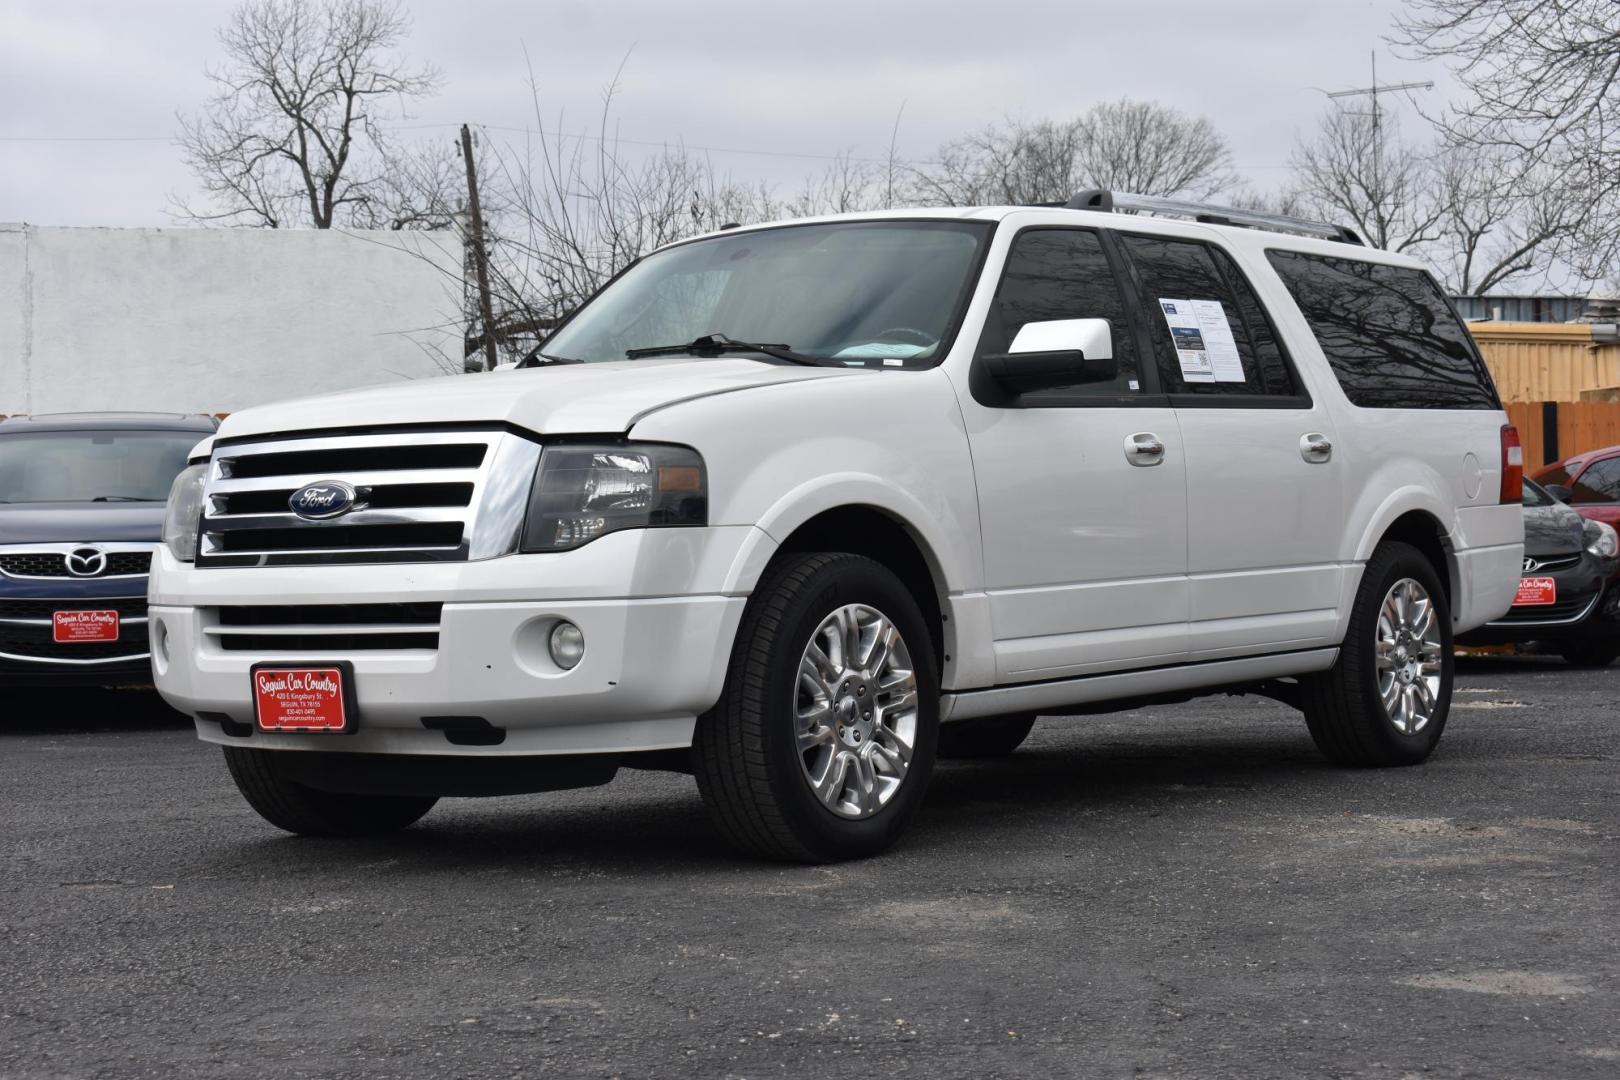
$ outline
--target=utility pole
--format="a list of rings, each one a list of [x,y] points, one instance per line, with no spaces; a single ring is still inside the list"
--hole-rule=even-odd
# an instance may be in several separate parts
[[[459,133],[466,171],[471,235],[478,288],[483,341],[486,358],[486,370],[493,370],[497,365],[491,296],[488,277],[487,256],[470,132],[468,125],[463,124]]]

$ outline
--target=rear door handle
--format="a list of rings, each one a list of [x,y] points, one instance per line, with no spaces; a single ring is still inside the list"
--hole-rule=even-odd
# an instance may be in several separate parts
[[[1315,464],[1321,464],[1330,461],[1332,454],[1332,443],[1323,433],[1307,433],[1300,438],[1300,453],[1305,462]]]
[[[1138,432],[1127,436],[1124,443],[1125,456],[1132,466],[1149,467],[1160,464],[1164,459],[1166,448],[1164,443],[1154,433]]]

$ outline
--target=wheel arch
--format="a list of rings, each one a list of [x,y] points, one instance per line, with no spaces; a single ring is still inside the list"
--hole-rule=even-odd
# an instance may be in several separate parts
[[[1380,506],[1368,528],[1363,532],[1353,555],[1355,566],[1346,579],[1343,605],[1346,609],[1341,619],[1341,631],[1348,619],[1347,607],[1353,603],[1367,561],[1379,544],[1389,541],[1399,541],[1415,547],[1430,561],[1444,589],[1448,608],[1455,618],[1462,584],[1460,563],[1455,552],[1450,529],[1446,523],[1450,515],[1448,509],[1423,488],[1408,488],[1394,493]]]
[[[930,629],[935,659],[942,667],[954,653],[946,580],[937,553],[909,522],[890,511],[870,504],[852,503],[823,509],[802,521],[783,537],[771,559],[772,563],[786,556],[811,552],[846,552],[870,558],[893,571],[916,601]]]

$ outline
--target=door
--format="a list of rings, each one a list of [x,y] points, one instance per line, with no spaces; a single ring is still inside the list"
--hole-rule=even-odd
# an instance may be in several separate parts
[[[1012,395],[991,380],[983,364],[976,361],[962,402],[976,474],[998,683],[1024,682],[1181,661],[1185,658],[1187,616],[1185,458],[1173,411],[1142,372],[1143,345],[1133,328],[1116,275],[1117,260],[1095,230],[1036,227],[1015,236],[978,348],[978,356],[1006,351],[1022,327],[1029,323],[1092,318],[1107,319],[1120,372],[1115,381]]]
[[[1335,448],[1334,424],[1329,412],[1306,392],[1262,303],[1233,258],[1217,245],[1160,236],[1119,235],[1152,339],[1158,375],[1174,407],[1185,450],[1188,494],[1189,660],[1329,645],[1335,640],[1344,569],[1338,560],[1346,518],[1343,454]]]

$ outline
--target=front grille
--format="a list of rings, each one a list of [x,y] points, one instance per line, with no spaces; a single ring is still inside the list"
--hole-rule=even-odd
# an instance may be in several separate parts
[[[106,569],[99,575],[75,575],[68,570],[65,552],[45,552],[0,553],[0,572],[11,576],[49,578],[76,578],[144,575],[149,573],[152,556],[149,551],[108,552]]]
[[[1582,554],[1578,552],[1573,554],[1539,557],[1534,556],[1528,557],[1536,563],[1534,569],[1527,569],[1523,572],[1527,575],[1539,575],[1548,574],[1571,568],[1579,564],[1582,559]]]
[[[1598,593],[1589,592],[1571,596],[1560,596],[1553,604],[1514,606],[1496,622],[1507,624],[1545,624],[1577,621],[1585,616],[1597,600]]]
[[[122,598],[24,599],[0,598],[0,653],[49,661],[90,661],[143,655],[149,651],[145,598]],[[120,616],[119,640],[112,642],[56,643],[52,624],[54,611],[117,610]]]
[[[55,611],[84,610],[117,610],[121,619],[145,617],[148,603],[144,597],[102,598],[84,597],[45,599],[0,597],[0,620],[50,620]]]
[[[318,605],[242,605],[205,609],[205,632],[222,650],[236,652],[319,653],[369,651],[437,650],[442,604],[421,602],[417,603],[365,603]]]
[[[452,561],[486,557],[511,550],[527,499],[528,483],[539,455],[539,444],[495,430],[370,433],[229,443],[217,447],[208,479],[197,567]],[[304,486],[338,481],[355,489],[354,508],[328,519],[307,519],[291,511],[290,498]]]

